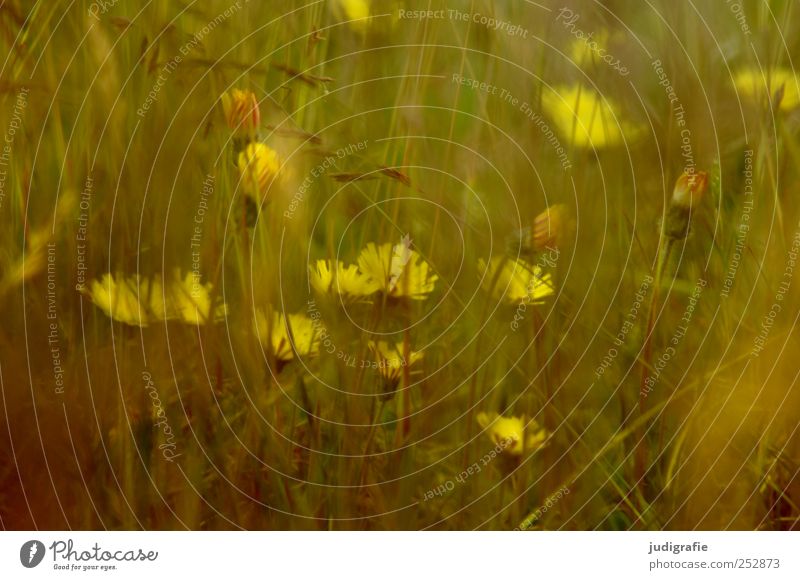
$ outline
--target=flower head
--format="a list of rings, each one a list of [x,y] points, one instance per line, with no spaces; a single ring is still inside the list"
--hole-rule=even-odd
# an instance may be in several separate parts
[[[635,138],[641,132],[641,128],[621,119],[621,108],[593,90],[579,85],[557,87],[542,94],[542,105],[546,113],[555,123],[562,135],[572,139],[575,146],[583,148],[601,148],[619,146],[627,139]]]
[[[277,152],[262,143],[255,142],[247,145],[239,154],[237,164],[244,193],[258,203],[262,202],[268,192],[271,182],[277,175],[280,169],[280,162]]]
[[[734,79],[734,83],[737,90],[748,98],[755,100],[764,95],[783,111],[790,111],[800,105],[800,78],[789,69],[780,67],[767,71],[762,71],[756,68],[747,68],[737,73]]]
[[[684,172],[676,182],[664,222],[664,233],[670,238],[677,240],[686,238],[690,229],[690,220],[693,209],[697,207],[708,186],[708,177],[706,172],[701,172],[689,174]]]
[[[334,266],[330,260],[318,260],[314,268],[310,268],[310,283],[319,294],[337,294],[343,301],[356,301],[372,294],[378,290],[378,285],[370,278],[359,271],[356,265],[345,266],[342,262],[337,261]]]
[[[404,344],[400,342],[391,345],[385,341],[369,341],[369,348],[377,360],[373,365],[379,372],[384,380],[384,391],[386,395],[390,395],[394,393],[400,380],[404,367],[410,367],[419,361],[423,359],[423,353],[415,351],[411,351],[407,360],[404,355]]]
[[[266,314],[260,310],[256,310],[255,317],[256,332],[261,342],[269,346],[276,360],[286,362],[290,361],[295,358],[295,354],[301,356],[316,356],[319,352],[319,330],[318,323],[301,313],[286,316],[282,313],[274,312]]]
[[[358,265],[361,272],[370,279],[377,289],[384,292],[390,297],[401,298],[405,297],[417,300],[425,300],[434,289],[438,276],[431,273],[429,264],[415,251],[410,246],[410,241],[405,237],[401,243],[394,245],[387,243],[379,246],[370,242],[361,252],[358,258]]]
[[[482,285],[487,290],[491,291],[495,298],[504,300],[511,305],[523,301],[527,301],[535,304],[542,303],[542,299],[554,293],[550,274],[543,274],[541,267],[532,265],[521,259],[514,259],[503,256],[498,256],[491,259],[488,266],[484,260],[479,260],[478,265],[483,275]]]
[[[526,416],[518,417],[514,416],[510,417],[501,416],[496,413],[488,413],[482,412],[477,415],[477,420],[480,425],[487,433],[491,440],[505,452],[511,455],[518,456],[526,452],[534,452],[546,446],[549,435],[546,430],[538,425],[534,419],[527,423]]]
[[[99,281],[94,279],[85,291],[94,304],[108,316],[113,319],[128,325],[146,327],[150,321],[149,310],[146,305],[142,306],[139,299],[139,276],[124,278],[120,276],[116,278],[110,274],[104,274]]]
[[[180,272],[176,269],[168,282],[164,283],[160,275],[149,277],[142,277],[138,275],[127,277],[104,274],[100,280],[93,280],[84,291],[96,306],[112,319],[134,326],[146,327],[152,322],[176,320],[189,324],[205,324],[212,316],[214,322],[222,320],[226,313],[226,304],[217,304],[212,308],[211,292],[213,288],[211,284],[202,285],[194,274],[187,274],[186,278],[181,277]]]
[[[233,131],[238,134],[242,134],[253,135],[258,130],[261,121],[260,112],[258,101],[254,93],[249,90],[234,89],[229,92],[225,92],[221,98],[223,110],[227,125]]]
[[[671,199],[671,204],[675,206],[688,208],[692,206],[696,206],[702,198],[708,186],[708,176],[706,172],[702,171],[701,172],[689,174],[685,172],[680,176],[676,182]]]

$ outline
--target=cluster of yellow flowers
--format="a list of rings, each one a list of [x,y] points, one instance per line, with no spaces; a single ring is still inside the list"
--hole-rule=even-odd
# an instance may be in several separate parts
[[[382,292],[392,298],[409,298],[413,300],[425,300],[434,289],[438,276],[432,273],[430,266],[416,251],[410,248],[410,243],[405,240],[398,244],[387,243],[379,245],[371,242],[362,250],[357,259],[357,265],[353,264],[346,266],[340,261],[318,260],[310,272],[310,281],[313,288],[321,294],[337,294],[342,300],[350,302],[366,299],[377,292]]]
[[[599,149],[619,146],[627,140],[636,139],[645,133],[645,125],[625,120],[622,107],[611,99],[586,86],[576,84],[556,86],[542,93],[542,106],[546,114],[554,123],[560,134],[571,141],[574,147]],[[796,109],[800,104],[800,78],[789,68],[777,67],[768,71],[755,68],[743,68],[734,75],[734,84],[737,91],[748,99],[755,100],[765,97],[767,101],[780,110],[786,112]],[[583,55],[573,54],[576,58]]]
[[[280,171],[281,163],[276,151],[262,143],[254,142],[249,144],[238,154],[237,165],[241,179],[240,184],[245,195],[258,204],[262,203],[266,200],[272,183]]]
[[[344,302],[369,302],[376,293],[393,300],[425,301],[435,289],[438,278],[430,264],[413,248],[407,235],[398,244],[368,242],[351,265],[335,260],[317,260],[309,270],[309,282],[317,294],[336,296]],[[226,305],[212,299],[212,285],[200,283],[195,275],[182,276],[176,269],[169,280],[162,280],[161,276],[143,277],[105,274],[100,280],[93,280],[83,292],[108,316],[125,324],[144,327],[153,322],[173,320],[193,324],[221,321],[227,314]],[[261,118],[257,99],[251,91],[235,89],[221,97],[226,124],[233,133],[241,186],[249,199],[262,203],[281,168],[281,160],[275,151],[257,139]],[[322,322],[303,313],[282,313],[269,307],[255,310],[254,331],[263,347],[281,364],[302,358],[318,356],[327,333]],[[497,298],[512,304],[527,301],[538,303],[553,293],[551,276],[522,259],[496,258],[478,263],[483,275],[483,286]],[[403,377],[424,358],[423,352],[411,350],[408,342],[393,342],[370,340],[367,346],[374,360],[361,362],[378,371],[382,379],[384,401],[392,396]],[[479,413],[478,421],[495,443],[503,443],[505,453],[516,455],[543,447],[548,435],[533,422],[526,423],[525,418],[509,417]],[[543,220],[537,221],[531,239],[535,247],[558,242],[557,235],[566,219],[557,208],[548,215],[546,233]],[[618,138],[604,129],[593,129],[589,123],[589,140],[610,142]],[[594,121],[597,112],[590,114]]]
[[[212,285],[200,283],[192,273],[182,278],[178,270],[174,270],[171,280],[165,283],[159,275],[146,278],[138,275],[127,277],[104,274],[100,280],[93,280],[83,291],[107,316],[122,323],[134,326],[147,327],[151,322],[168,321],[179,321],[184,323],[197,325],[204,324],[210,320],[217,321],[223,319],[226,313],[226,304],[216,304],[212,307]]]

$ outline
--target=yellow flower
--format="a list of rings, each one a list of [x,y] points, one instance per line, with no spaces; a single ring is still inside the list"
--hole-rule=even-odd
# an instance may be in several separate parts
[[[376,360],[370,364],[372,369],[377,369],[383,381],[381,400],[388,400],[393,397],[400,382],[405,367],[410,367],[423,359],[423,352],[409,351],[408,360],[404,355],[404,344],[400,342],[391,345],[385,341],[369,341],[369,348]]]
[[[169,287],[166,291],[160,275],[155,275],[150,278],[142,278],[138,277],[129,279],[135,297],[138,293],[138,299],[141,312],[152,322],[167,320],[178,318],[171,296]]]
[[[301,313],[288,315],[288,319],[283,313],[273,312],[271,316],[257,309],[255,323],[258,336],[261,342],[270,346],[273,354],[278,361],[290,361],[294,359],[296,353],[300,356],[316,356],[319,352],[319,326],[312,319]],[[271,324],[267,321],[271,320]]]
[[[248,90],[234,89],[232,91],[224,93],[221,98],[224,115],[229,128],[236,133],[252,135],[258,130],[261,120],[260,111],[257,98],[253,92]]]
[[[506,417],[500,416],[496,413],[490,413],[480,412],[477,417],[477,421],[494,443],[504,451],[512,455],[520,455],[524,452],[535,452],[547,445],[549,434],[533,420],[527,422],[526,417]]]
[[[266,196],[271,183],[280,170],[280,161],[278,155],[273,149],[262,143],[250,143],[239,154],[237,164],[241,178],[241,182],[244,193],[260,204]]]
[[[204,324],[208,321],[211,311],[211,293],[214,287],[209,283],[203,285],[196,274],[190,273],[182,280],[179,273],[176,269],[170,289],[169,297],[171,312],[171,318],[179,319],[185,323],[197,325]],[[215,306],[213,313],[214,321],[220,321],[225,317],[227,309],[225,303]]]
[[[412,366],[419,361],[423,359],[423,353],[411,350],[407,361],[403,355],[404,349],[404,344],[400,342],[390,345],[385,341],[369,341],[369,348],[377,359],[373,365],[378,369],[381,375],[392,388],[396,388],[402,375],[402,371],[405,366]]]
[[[100,280],[93,280],[85,292],[96,306],[112,319],[133,326],[147,327],[150,321],[150,316],[147,308],[140,306],[139,297],[139,275],[125,279],[120,276],[120,281],[110,274],[104,274]]]
[[[367,27],[370,21],[370,4],[369,0],[338,0],[335,9],[341,15],[342,11],[345,17],[349,22],[350,27],[356,31],[363,32]]]
[[[763,96],[772,99],[782,90],[782,96],[779,103],[779,108],[784,111],[789,111],[797,107],[800,103],[800,90],[798,86],[800,80],[791,70],[784,68],[777,68],[770,71],[762,71],[756,68],[749,68],[739,71],[736,75],[734,81],[736,89],[747,97],[755,100]]]
[[[410,248],[410,242],[406,236],[400,244],[393,245],[388,243],[377,246],[373,243],[369,243],[361,252],[358,258],[358,266],[362,273],[368,277],[378,290],[382,291],[391,297],[399,298],[406,297],[416,300],[424,300],[434,289],[438,276],[430,273],[430,265],[420,257],[418,253]]]
[[[479,260],[478,265],[483,277],[482,284],[485,289],[491,291],[494,297],[505,301],[511,304],[526,300],[535,304],[542,303],[542,299],[554,293],[550,274],[543,274],[541,267],[532,265],[521,259],[515,259],[502,256],[498,256],[491,259],[488,267],[483,259]]]
[[[378,290],[378,286],[373,280],[361,273],[355,265],[344,266],[342,262],[337,261],[335,272],[330,260],[318,260],[314,268],[310,269],[310,283],[319,294],[336,293],[344,300],[356,300],[372,294]]]
[[[134,326],[147,327],[151,322],[177,320],[190,324],[204,324],[208,321],[211,308],[211,284],[201,285],[192,274],[188,274],[185,279],[181,279],[180,272],[176,269],[169,284],[165,285],[159,275],[148,278],[144,278],[137,275],[126,278],[104,274],[100,281],[94,280],[83,291],[106,315],[115,320]],[[225,316],[226,306],[222,304],[214,307],[214,321],[219,321]]]
[[[641,132],[641,128],[621,119],[621,109],[593,90],[579,85],[557,87],[542,94],[542,105],[546,113],[554,122],[562,135],[571,139],[575,146],[583,148],[602,148],[620,145],[626,139],[636,138]]]

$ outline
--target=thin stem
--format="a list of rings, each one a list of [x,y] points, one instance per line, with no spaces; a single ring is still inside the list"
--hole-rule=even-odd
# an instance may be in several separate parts
[[[382,416],[386,400],[385,398],[381,398],[379,403],[370,428],[364,450],[363,455],[361,471],[359,478],[360,485],[364,486],[366,474],[367,458],[369,453],[371,444],[376,430],[377,424]]]
[[[647,325],[644,341],[642,360],[642,368],[638,401],[638,407],[640,416],[645,412],[646,402],[645,387],[650,375],[652,355],[652,340],[656,323],[656,315],[658,299],[663,276],[675,239],[666,235],[662,230],[659,246],[659,255],[653,283],[654,288],[648,308]],[[646,430],[642,424],[637,450],[635,475],[637,483],[640,489],[644,486],[644,477],[646,469],[646,451],[645,440]]]

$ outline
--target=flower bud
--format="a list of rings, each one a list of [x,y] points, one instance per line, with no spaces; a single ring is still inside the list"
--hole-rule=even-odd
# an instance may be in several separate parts
[[[706,172],[691,174],[684,172],[677,180],[667,212],[664,228],[664,233],[669,237],[676,240],[683,239],[688,235],[690,218],[693,208],[699,204],[707,188],[708,182],[708,177]]]
[[[261,120],[259,107],[257,99],[254,93],[248,90],[233,89],[230,93],[226,92],[221,96],[223,110],[228,127],[235,133],[240,134],[254,134],[260,125]]]
[[[708,176],[706,172],[703,171],[691,174],[684,172],[678,179],[674,188],[671,201],[671,205],[682,208],[688,208],[697,205],[702,198],[707,188],[708,182]]]
[[[268,192],[268,188],[280,169],[280,161],[276,152],[263,143],[254,142],[249,144],[239,153],[237,165],[241,178],[241,182],[245,195],[252,198],[257,202],[261,202]]]

